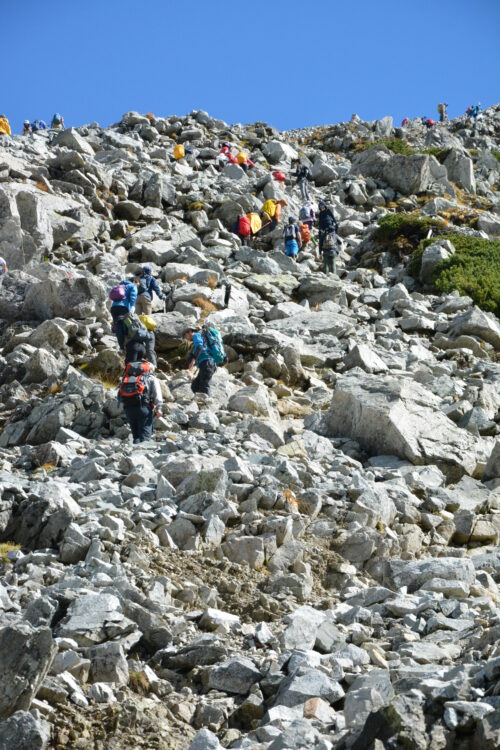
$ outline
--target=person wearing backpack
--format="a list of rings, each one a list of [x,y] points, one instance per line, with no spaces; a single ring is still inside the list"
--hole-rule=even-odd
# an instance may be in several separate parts
[[[322,199],[319,203],[319,215],[318,219],[319,227],[319,253],[323,261],[323,269],[325,273],[332,272],[336,273],[336,242],[335,235],[338,228],[338,224],[336,220],[332,209],[328,207],[325,201]]]
[[[445,103],[439,103],[437,109],[439,116],[439,121],[442,122],[447,122],[448,118],[447,109],[449,104]]]
[[[65,129],[64,120],[63,116],[59,113],[55,113],[53,116],[51,123],[51,129],[63,130]]]
[[[123,377],[119,388],[118,401],[122,405],[132,433],[133,444],[138,444],[151,438],[153,427],[153,416],[160,417],[162,413],[163,400],[159,382],[154,376],[154,366],[149,362],[142,359],[137,361],[127,363]]]
[[[11,129],[9,121],[5,115],[1,113],[0,118],[0,136],[3,135],[11,136]]]
[[[152,268],[148,265],[143,265],[140,276],[136,278],[137,289],[136,312],[140,315],[142,314],[151,315],[152,311],[152,306],[153,292],[157,295],[160,300],[164,300],[165,297],[158,284],[157,279],[152,276]]]
[[[248,217],[245,213],[241,213],[238,217],[237,224],[237,234],[240,238],[243,246],[247,246],[251,237],[252,232],[250,219]]]
[[[315,212],[310,202],[308,202],[299,210],[299,222],[308,225],[310,232],[312,232],[312,228],[316,217]]]
[[[302,164],[300,159],[296,160],[295,176],[297,179],[297,184],[300,188],[301,194],[303,200],[308,202],[310,199],[307,183],[311,177],[311,173],[309,169],[306,165]]]
[[[290,216],[288,220],[288,223],[283,232],[284,243],[286,255],[296,261],[299,250],[302,248],[302,237],[300,229],[294,217]]]
[[[33,133],[35,133],[39,131],[47,130],[49,128],[48,127],[47,123],[43,120],[36,119],[32,124],[31,127]]]
[[[192,343],[192,348],[188,356],[188,369],[192,370],[196,364],[198,368],[198,372],[191,384],[191,390],[195,393],[203,393],[209,396],[210,382],[218,366],[224,364],[227,360],[221,338],[220,334],[216,329],[212,328],[204,329],[200,330],[189,326],[184,332],[183,337],[186,341]]]

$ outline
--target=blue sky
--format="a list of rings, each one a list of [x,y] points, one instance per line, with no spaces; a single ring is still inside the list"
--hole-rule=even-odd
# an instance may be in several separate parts
[[[391,113],[398,123],[404,116],[436,116],[437,101],[447,100],[451,117],[462,113],[470,103],[482,102],[483,107],[500,101],[500,0],[266,0],[231,2],[227,0],[192,0],[174,3],[169,0],[26,0],[18,3],[0,0],[0,22],[4,65],[0,87],[0,111],[8,116],[17,133],[24,119],[50,119],[55,110],[64,114],[67,126],[96,121],[105,126],[118,120],[129,109],[163,116],[203,109],[229,123],[263,121],[283,129],[348,120],[355,111],[364,119],[375,119]]]

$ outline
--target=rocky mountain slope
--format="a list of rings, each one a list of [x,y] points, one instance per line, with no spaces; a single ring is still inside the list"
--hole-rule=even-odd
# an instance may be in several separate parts
[[[500,253],[494,238],[500,234],[500,109],[497,105],[474,124],[462,119],[426,131],[417,120],[395,130],[391,118],[282,133],[264,124],[230,126],[200,111],[184,117],[157,118],[130,112],[109,129],[94,124],[54,136],[0,140],[0,251],[10,270],[0,281],[0,613],[0,749],[147,749],[357,750],[390,748],[492,750],[500,744],[499,552],[500,510],[500,323],[493,313]],[[114,389],[121,366],[107,305],[107,289],[146,261],[173,290],[169,313],[155,307],[160,380],[167,407],[153,440],[133,449]],[[267,197],[286,198],[295,217],[302,202],[292,179],[282,186],[271,178],[272,168],[286,171],[298,152],[311,167],[313,199],[325,198],[336,211],[342,243],[337,275],[324,276],[312,248],[301,253],[297,264],[283,254],[281,228],[243,248],[230,228],[240,211],[258,210]],[[222,331],[230,363],[216,373],[210,398],[192,395],[179,346],[186,324],[208,320]],[[494,291],[482,310],[469,296],[436,292],[436,272],[467,243],[487,243]],[[225,139],[248,151],[257,167],[247,174],[234,164],[217,173],[213,162]],[[190,147],[188,158],[175,163],[171,153],[178,142]],[[224,310],[221,278],[232,283],[231,304]]]

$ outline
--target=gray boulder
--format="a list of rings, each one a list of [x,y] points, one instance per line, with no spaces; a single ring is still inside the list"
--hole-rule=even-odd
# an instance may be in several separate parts
[[[500,324],[497,318],[492,314],[487,313],[475,306],[469,310],[463,313],[459,313],[452,321],[452,331],[453,335],[458,336],[464,334],[475,336],[489,343],[494,347],[496,351],[500,351]]]
[[[446,167],[449,180],[457,184],[465,190],[472,193],[476,193],[476,185],[472,159],[468,156],[454,149],[452,149],[444,161],[444,166]]]
[[[455,253],[455,249],[449,240],[438,240],[426,248],[422,254],[420,276],[421,283],[430,283],[432,280],[432,276],[436,268],[445,260]]]
[[[50,739],[50,725],[45,721],[39,718],[38,712],[33,713],[26,711],[17,711],[8,719],[0,724],[0,750],[46,750]]]
[[[324,419],[324,426],[328,435],[356,438],[371,455],[394,455],[408,460],[417,465],[435,463],[448,475],[458,478],[465,473],[473,474],[476,469],[477,461],[474,437],[455,426],[439,409],[439,399],[420,384],[410,380],[388,376],[381,377],[363,373],[354,370],[337,382],[330,408]]]
[[[57,650],[50,628],[46,627],[34,628],[25,623],[4,627],[0,632],[0,662],[2,666],[2,678],[0,682],[0,720],[6,719],[16,711],[27,711],[30,707],[33,698],[48,672]]]
[[[82,154],[93,157],[94,151],[88,142],[79,134],[77,130],[73,128],[70,128],[59,132],[51,142],[51,146],[63,146]]]

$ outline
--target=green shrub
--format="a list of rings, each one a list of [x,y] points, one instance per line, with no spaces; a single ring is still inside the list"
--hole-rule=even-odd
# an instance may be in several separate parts
[[[435,289],[440,293],[449,293],[456,290],[462,295],[470,296],[479,307],[500,317],[500,241],[462,235],[448,235],[447,237],[455,247],[456,253],[437,267],[433,277]]]
[[[406,140],[397,138],[387,138],[372,142],[358,142],[352,147],[357,151],[364,151],[377,146],[385,146],[394,153],[402,155],[409,156],[414,154],[414,150]]]
[[[492,155],[494,156],[496,160],[500,162],[500,151],[491,151]]]
[[[388,214],[380,219],[378,227],[374,235],[374,238],[381,248],[387,250],[394,252],[398,252],[402,250],[411,251],[416,249],[418,245],[427,235],[430,229],[441,232],[445,231],[445,223],[439,220],[428,218],[420,218],[417,216],[400,213]]]

